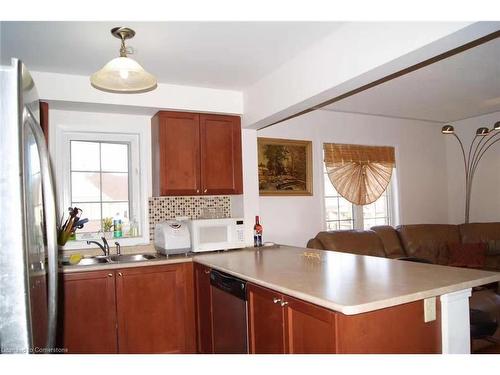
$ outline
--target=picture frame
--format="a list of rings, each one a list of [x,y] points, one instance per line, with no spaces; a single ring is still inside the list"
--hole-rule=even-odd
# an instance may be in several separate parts
[[[258,147],[258,164],[259,196],[311,196],[313,187],[312,172],[312,142],[305,140],[298,140],[258,137],[257,141]]]

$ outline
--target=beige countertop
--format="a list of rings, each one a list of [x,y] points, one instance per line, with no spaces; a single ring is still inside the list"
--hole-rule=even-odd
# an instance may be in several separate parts
[[[155,254],[157,258],[149,260],[133,262],[115,262],[92,265],[77,265],[59,266],[59,273],[85,272],[88,271],[95,271],[111,269],[119,269],[137,267],[170,264],[187,262],[191,262],[194,257],[190,254],[171,255],[167,257],[157,253],[153,245],[140,245],[138,246],[134,246],[122,247],[122,254]],[[79,253],[86,257],[98,255],[103,255],[101,249],[77,249],[79,250],[64,251],[59,258],[68,257],[73,254]],[[110,252],[115,255],[114,249]]]
[[[329,251],[282,246],[275,248],[256,250],[252,248],[221,253],[197,254],[194,261],[227,273],[245,280],[344,314],[351,315],[380,309],[457,291],[493,282],[500,281],[500,272],[494,272],[418,263]]]
[[[171,264],[179,263],[192,262],[193,257],[189,255],[173,255],[168,257],[160,255],[159,254],[157,258],[143,261],[129,262],[114,262],[92,265],[83,265],[81,266],[77,265],[59,266],[59,272],[62,273],[83,272],[90,271],[96,271],[112,269],[118,269],[138,267]]]

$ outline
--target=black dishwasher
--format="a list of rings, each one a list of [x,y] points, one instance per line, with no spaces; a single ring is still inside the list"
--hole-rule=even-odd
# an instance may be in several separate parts
[[[223,354],[237,354],[248,353],[247,336],[247,311],[246,282],[228,274],[213,269],[210,274],[212,311],[213,343],[213,349],[214,353]]]

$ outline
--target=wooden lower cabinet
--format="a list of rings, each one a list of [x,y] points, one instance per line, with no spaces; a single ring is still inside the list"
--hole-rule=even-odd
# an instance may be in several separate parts
[[[116,325],[115,276],[114,271],[105,270],[101,271],[79,272],[62,274],[60,284],[59,310],[58,315],[59,319],[58,332],[58,347],[66,348],[69,353],[118,353]]]
[[[203,354],[208,354],[213,353],[212,326],[211,286],[210,285],[210,268],[200,264],[196,263],[194,265],[195,286],[196,304],[196,316],[197,338],[197,352]]]
[[[355,315],[349,315],[337,314],[337,349],[338,353],[361,354],[436,354],[441,353],[441,323],[440,303],[436,304],[436,320],[429,322],[424,322],[424,300],[413,302]]]
[[[248,283],[247,286],[248,308],[248,330],[249,352],[252,354],[281,354],[285,353],[284,325],[284,310],[281,306],[282,295],[271,290]]]
[[[441,318],[438,304],[436,320],[424,323],[424,301],[422,300],[355,315],[345,315],[249,283],[248,288],[248,334],[250,353],[257,354],[265,353],[316,354],[332,353],[353,354],[400,354],[405,353],[426,354],[441,353]]]
[[[213,311],[211,303],[210,268],[188,262],[175,264],[61,274],[58,337],[58,346],[72,353],[213,353]],[[248,341],[250,354],[361,353],[441,353],[441,316],[438,303],[436,320],[424,323],[424,309],[422,300],[355,315],[345,315],[247,282]]]
[[[286,305],[285,312],[285,334],[286,352],[293,354],[330,354],[336,352],[336,344],[335,340],[336,326],[335,322],[336,314],[329,310],[320,307],[285,295],[283,299]]]
[[[193,282],[193,266],[191,262],[176,264],[127,268],[109,271],[83,272],[64,274],[62,285],[63,302],[60,315],[61,346],[66,347],[70,353],[195,353],[195,332]]]
[[[252,284],[248,284],[248,310],[250,354],[280,354],[335,353],[335,314],[328,310]]]
[[[170,265],[132,268],[124,269],[117,272],[117,284],[116,288],[118,324],[118,344],[120,353],[195,353],[195,336],[194,307],[192,263],[183,263]]]

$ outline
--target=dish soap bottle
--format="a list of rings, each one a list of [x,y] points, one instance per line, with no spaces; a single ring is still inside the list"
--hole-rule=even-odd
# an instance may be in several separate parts
[[[138,232],[138,225],[136,220],[135,217],[134,217],[130,223],[129,232],[129,237],[136,237],[139,235]]]
[[[113,219],[113,229],[114,227],[113,236],[115,238],[121,238],[123,234],[122,233],[122,221],[121,217],[119,213],[116,213],[115,217]]]

